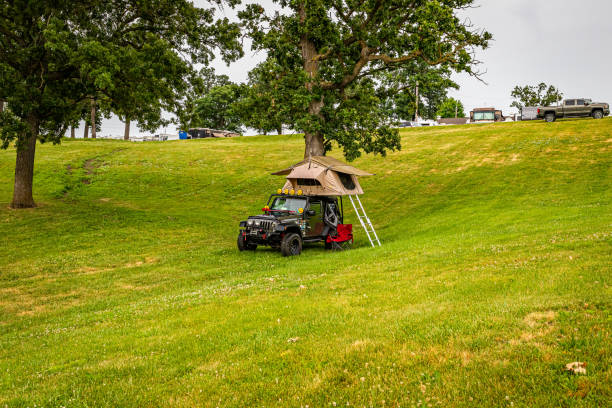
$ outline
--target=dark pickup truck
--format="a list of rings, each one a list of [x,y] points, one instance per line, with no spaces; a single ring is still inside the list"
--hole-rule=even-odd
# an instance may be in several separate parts
[[[566,99],[561,106],[557,106],[537,107],[538,118],[543,119],[547,122],[554,122],[557,118],[578,117],[592,117],[596,119],[600,119],[610,114],[609,104],[605,103],[594,103],[589,99]]]

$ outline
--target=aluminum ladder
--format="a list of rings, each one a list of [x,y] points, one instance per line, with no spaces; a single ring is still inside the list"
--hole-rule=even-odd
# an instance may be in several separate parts
[[[349,198],[361,225],[365,231],[368,238],[373,248],[376,242],[380,247],[381,244],[376,232],[369,218],[366,213],[361,201],[357,195],[354,196],[355,200],[354,201],[353,196],[349,195]],[[359,206],[356,205],[355,201],[357,202]]]

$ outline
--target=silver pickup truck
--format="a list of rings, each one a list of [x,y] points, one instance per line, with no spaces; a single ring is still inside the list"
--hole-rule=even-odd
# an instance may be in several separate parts
[[[538,107],[537,112],[539,118],[543,119],[547,122],[554,122],[557,118],[578,117],[592,117],[596,119],[600,119],[610,114],[610,108],[608,103],[594,103],[589,99],[566,99],[561,106],[556,106]]]

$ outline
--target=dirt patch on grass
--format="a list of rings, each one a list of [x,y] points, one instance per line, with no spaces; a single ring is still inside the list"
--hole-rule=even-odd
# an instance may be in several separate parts
[[[31,308],[27,310],[22,310],[16,313],[18,317],[19,316],[34,316],[42,313],[46,311],[48,306],[44,305],[34,305],[29,307],[31,307]]]
[[[472,352],[466,350],[459,352],[459,355],[461,359],[461,365],[464,367],[468,365],[472,360],[474,356]]]
[[[196,371],[205,371],[203,372],[217,370],[221,364],[221,362],[217,360],[213,360],[205,363],[201,365],[196,368]]]
[[[145,291],[155,287],[156,285],[135,285],[124,283],[118,283],[117,281],[116,285],[120,288],[125,290],[134,291]]]
[[[134,261],[121,265],[115,266],[101,267],[83,266],[73,270],[73,273],[78,273],[87,275],[110,271],[120,268],[133,268],[145,265],[157,263],[159,259],[155,257],[147,257],[143,260]]]
[[[580,379],[578,383],[576,390],[569,390],[567,394],[571,397],[576,398],[585,398],[595,387],[589,379]]]
[[[351,344],[347,347],[347,352],[362,352],[366,350],[371,343],[370,341],[366,339],[367,340],[357,340]]]
[[[98,368],[105,369],[120,369],[128,367],[132,368],[143,365],[143,357],[137,356],[129,356],[117,356],[117,357],[100,361],[97,365],[91,365],[86,368],[93,369]]]
[[[76,269],[71,272],[79,274],[90,275],[95,274],[112,270],[114,268],[100,268],[87,266],[83,266]]]
[[[107,162],[103,160],[103,157],[108,157],[113,155],[113,154],[126,149],[127,148],[119,148],[111,151],[105,154],[88,159],[83,162],[82,167],[84,171],[87,176],[91,176],[95,175],[97,169],[108,164]],[[91,180],[87,177],[80,180],[84,184],[91,184]],[[69,165],[68,164],[67,169]]]
[[[0,288],[0,295],[7,294],[12,294],[17,295],[21,293],[21,292],[19,289],[15,288]]]
[[[92,158],[84,161],[83,166],[83,170],[84,168],[86,175],[90,175],[94,174],[96,169],[100,168],[104,163],[103,161],[98,158]]]
[[[147,264],[153,264],[158,262],[159,260],[158,258],[150,257],[146,257],[144,261],[138,261],[127,263],[123,266],[126,268],[132,268],[140,266]]]
[[[524,317],[523,322],[528,326],[528,330],[522,331],[518,337],[509,341],[510,345],[529,344],[542,349],[547,347],[540,340],[550,334],[554,329],[554,324],[556,316],[556,312],[552,311],[543,311],[541,312],[533,312]]]
[[[554,321],[556,316],[556,312],[552,311],[545,311],[543,312],[534,312],[529,314],[524,318],[524,322],[530,327],[535,327],[544,324],[552,324]]]
[[[73,291],[51,295],[40,295],[31,293],[15,288],[10,291],[10,296],[0,302],[0,309],[6,313],[18,316],[36,316],[51,311],[73,307],[82,304],[83,292]]]

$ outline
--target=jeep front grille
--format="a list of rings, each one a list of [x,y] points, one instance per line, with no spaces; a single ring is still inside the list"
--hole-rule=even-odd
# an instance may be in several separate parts
[[[257,227],[258,226],[254,227],[260,229],[267,231],[273,231],[274,229],[274,224],[276,224],[272,221],[261,221],[260,225]]]

